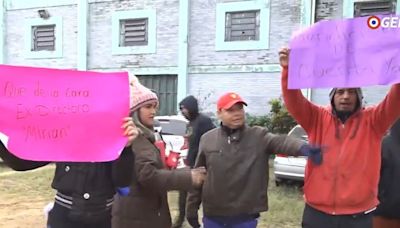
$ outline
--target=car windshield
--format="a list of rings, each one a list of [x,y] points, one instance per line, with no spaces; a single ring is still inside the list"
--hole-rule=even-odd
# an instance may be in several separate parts
[[[187,125],[186,122],[178,120],[166,120],[160,119],[157,121],[159,121],[161,128],[161,133],[165,135],[174,135],[185,136],[186,134],[186,129]]]

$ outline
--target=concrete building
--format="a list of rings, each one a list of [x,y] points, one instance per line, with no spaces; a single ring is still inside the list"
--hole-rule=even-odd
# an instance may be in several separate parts
[[[269,110],[268,101],[281,95],[280,82],[280,67],[278,63],[278,49],[287,44],[293,32],[322,19],[353,17],[366,12],[365,1],[359,0],[194,0],[39,0],[32,1],[12,0],[2,0],[0,7],[0,63],[6,64],[100,71],[128,71],[138,76],[144,84],[156,90],[159,94],[161,102],[161,114],[172,114],[177,112],[177,103],[188,94],[198,97],[203,111],[214,113],[216,100],[224,92],[235,91],[242,95],[249,104],[248,111],[252,114],[259,115],[264,114]],[[399,13],[400,3],[395,0],[367,1],[368,13],[394,11]],[[367,89],[365,97],[368,103],[375,103],[382,98],[387,91],[387,87],[374,88]],[[326,90],[304,90],[305,95],[317,103],[326,104],[328,95]]]

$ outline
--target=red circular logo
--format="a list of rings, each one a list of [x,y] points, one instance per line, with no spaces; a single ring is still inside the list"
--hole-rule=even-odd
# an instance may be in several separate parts
[[[380,24],[380,18],[379,18],[375,16],[370,16],[367,21],[367,24],[370,29],[375,29],[379,28]]]

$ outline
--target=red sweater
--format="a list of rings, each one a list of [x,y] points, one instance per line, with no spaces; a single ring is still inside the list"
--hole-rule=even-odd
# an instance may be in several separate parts
[[[310,144],[319,145],[324,148],[322,165],[316,167],[309,161],[306,167],[304,189],[306,203],[319,210],[332,215],[353,214],[369,210],[377,206],[379,202],[377,198],[381,159],[381,140],[386,131],[400,115],[400,84],[393,85],[383,101],[376,106],[358,110],[343,124],[332,112],[332,108],[318,106],[310,102],[302,95],[301,90],[288,90],[288,68],[282,70],[282,86],[283,96],[287,109],[300,125],[304,128],[308,135]]]

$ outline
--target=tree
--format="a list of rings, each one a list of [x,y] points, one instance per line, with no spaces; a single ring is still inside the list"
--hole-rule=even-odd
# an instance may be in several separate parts
[[[263,126],[269,129],[273,133],[283,134],[287,134],[297,123],[289,113],[283,103],[282,98],[278,98],[272,99],[267,103],[271,106],[270,112],[266,115],[262,116],[253,116],[247,115],[247,121],[250,126],[254,126],[255,125],[259,126]]]

